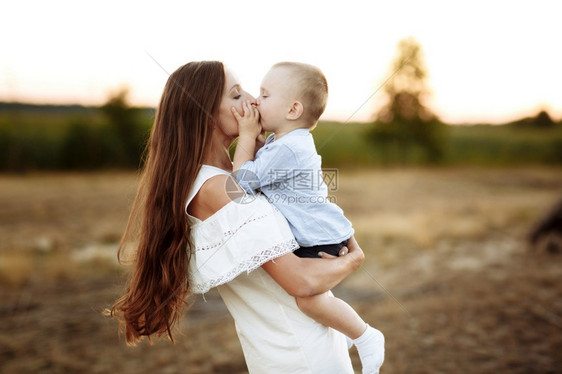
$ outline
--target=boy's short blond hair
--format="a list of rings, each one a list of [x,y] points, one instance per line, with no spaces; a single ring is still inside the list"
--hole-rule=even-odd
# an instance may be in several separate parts
[[[298,85],[298,98],[302,103],[304,107],[303,119],[309,123],[309,127],[314,127],[317,123],[319,118],[325,110],[328,96],[328,86],[326,78],[320,69],[315,66],[308,64],[296,62],[281,62],[274,65],[272,68],[287,68],[294,74],[294,78]]]

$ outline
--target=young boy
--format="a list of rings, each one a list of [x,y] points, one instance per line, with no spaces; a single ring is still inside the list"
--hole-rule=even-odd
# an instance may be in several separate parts
[[[285,216],[300,247],[294,253],[301,257],[318,257],[319,250],[337,256],[341,248],[354,233],[352,226],[338,206],[328,201],[327,188],[323,180],[321,168],[321,157],[317,154],[313,139],[309,131],[314,128],[325,108],[328,92],[326,79],[319,69],[308,64],[283,62],[273,66],[263,79],[256,107],[252,107],[249,102],[243,104],[244,112],[243,117],[232,107],[232,111],[239,124],[239,137],[233,163],[237,180],[244,189],[251,193],[259,189]],[[345,334],[357,348],[363,367],[363,373],[378,373],[384,359],[384,336],[380,331],[366,324],[356,312],[345,302],[325,292],[324,294],[297,299],[297,304],[303,312],[320,323],[333,328]],[[255,155],[256,140],[262,131],[273,132]]]

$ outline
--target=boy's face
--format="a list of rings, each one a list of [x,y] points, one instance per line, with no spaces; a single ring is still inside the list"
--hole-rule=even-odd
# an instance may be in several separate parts
[[[260,113],[260,119],[263,129],[274,132],[283,130],[283,125],[288,125],[286,118],[292,104],[296,98],[296,85],[294,79],[291,75],[289,69],[282,67],[277,67],[271,69],[265,76],[262,81],[260,91],[260,95],[257,101],[257,108]]]

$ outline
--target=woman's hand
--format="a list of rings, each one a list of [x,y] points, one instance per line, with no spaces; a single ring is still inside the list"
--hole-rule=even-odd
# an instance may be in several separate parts
[[[364,253],[353,236],[348,241],[348,245],[341,248],[338,254],[340,256],[335,256],[328,254],[324,252],[319,252],[319,257],[326,259],[333,259],[344,256],[348,256],[352,261],[353,266],[354,264],[354,270],[356,270],[363,264],[365,257]]]
[[[364,260],[364,254],[353,236],[348,241],[348,248],[342,247],[344,254],[339,256],[331,256],[322,252],[322,258],[330,260],[328,261],[309,258],[301,258],[291,253],[279,257],[262,265],[262,267],[289,295],[300,297],[304,297],[323,293],[333,288],[351,273],[359,268],[362,264]],[[345,253],[347,249],[349,252]]]
[[[345,256],[349,251],[349,249],[345,246],[343,246],[338,253],[338,256],[335,256],[322,251],[318,252],[319,257],[323,259],[333,259],[337,258],[341,256]]]
[[[243,103],[243,113],[242,117],[234,107],[231,108],[232,112],[238,123],[239,127],[239,135],[242,139],[242,137],[247,137],[251,139],[257,139],[262,132],[262,128],[259,119],[260,115],[259,112],[255,106],[251,104],[249,100],[248,100]]]

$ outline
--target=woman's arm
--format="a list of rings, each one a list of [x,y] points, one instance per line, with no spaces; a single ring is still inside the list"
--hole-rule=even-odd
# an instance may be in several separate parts
[[[298,257],[292,253],[283,255],[262,265],[263,269],[288,293],[293,296],[304,297],[325,292],[333,288],[351,273],[359,268],[364,260],[364,254],[353,236],[348,241],[349,252],[345,255],[338,257],[330,256],[324,253],[323,258],[315,259]],[[190,214],[202,220],[206,219],[232,200],[225,191],[226,180],[232,176],[220,175],[211,178],[203,184],[199,192],[192,201],[188,209]]]
[[[324,254],[322,259],[301,258],[291,253],[279,257],[262,265],[263,269],[289,294],[296,297],[305,297],[326,292],[334,287],[338,284],[352,272],[358,269],[364,261],[364,254],[353,236],[348,242],[349,253],[343,256],[338,257],[334,257]]]

